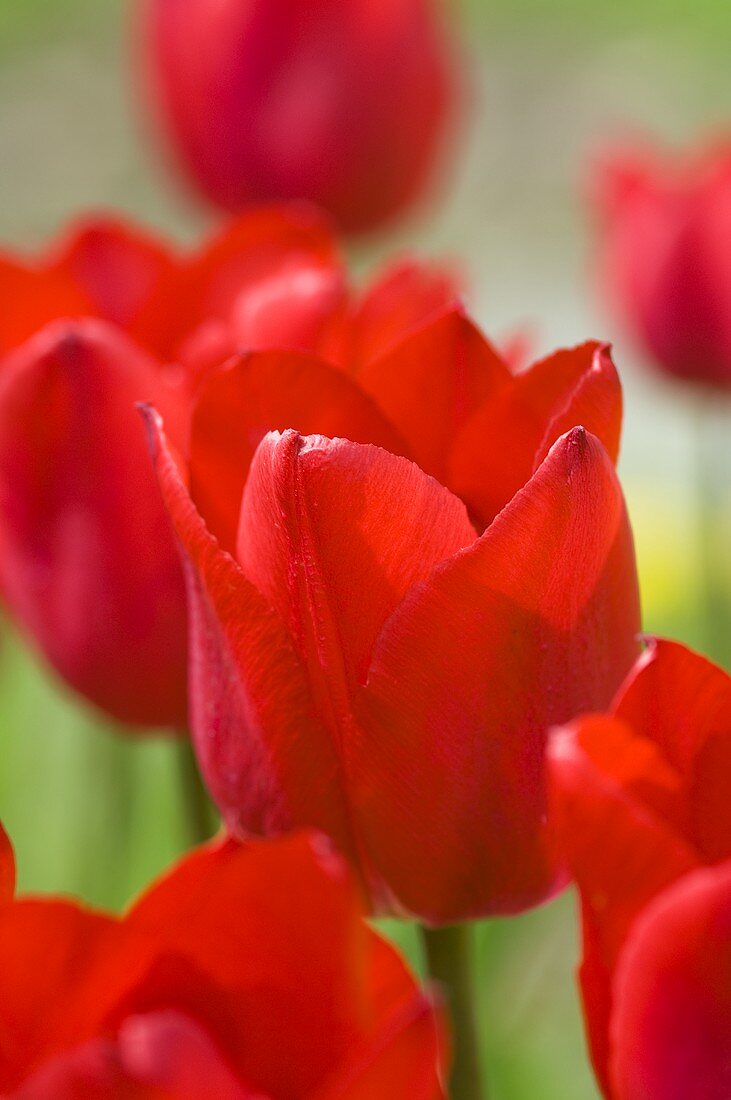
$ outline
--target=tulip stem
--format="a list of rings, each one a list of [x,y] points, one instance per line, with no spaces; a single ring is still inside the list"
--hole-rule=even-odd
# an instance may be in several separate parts
[[[203,782],[188,731],[180,733],[176,747],[183,816],[185,824],[187,842],[192,845],[197,845],[211,838],[215,830],[211,803]]]
[[[452,1022],[452,1066],[449,1084],[449,1093],[452,1100],[486,1100],[487,1095],[481,1075],[474,984],[475,965],[473,943],[473,928],[469,923],[440,928],[422,928],[423,938],[429,974],[433,980],[441,985],[446,995]]]

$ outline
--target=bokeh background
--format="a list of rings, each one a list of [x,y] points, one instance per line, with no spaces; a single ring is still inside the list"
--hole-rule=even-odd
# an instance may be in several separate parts
[[[637,540],[647,630],[678,636],[727,664],[731,655],[731,554],[729,482],[731,410],[652,376],[599,301],[592,259],[591,224],[585,201],[588,158],[605,139],[630,132],[681,145],[718,132],[731,123],[731,3],[721,0],[472,0],[454,8],[464,43],[469,114],[434,202],[393,236],[361,245],[353,255],[354,269],[364,273],[393,248],[456,260],[465,272],[470,308],[490,336],[499,340],[524,330],[536,355],[594,336],[612,340],[627,394],[622,470]],[[197,238],[209,216],[185,204],[161,169],[131,90],[131,9],[125,0],[0,0],[0,242],[22,249],[36,248],[81,209],[121,209],[185,241]],[[186,845],[187,833],[173,747],[164,741],[126,741],[59,687],[5,624],[0,652],[0,814],[16,844],[23,890],[72,892],[98,905],[120,907]],[[489,922],[479,929],[479,977],[485,1058],[489,1061],[493,1100],[591,1100],[597,1096],[585,1054],[573,975],[577,947],[572,895],[517,920]],[[699,442],[719,470],[710,534],[720,576],[711,623],[704,612],[697,478]],[[421,964],[413,930],[388,923],[387,930]]]

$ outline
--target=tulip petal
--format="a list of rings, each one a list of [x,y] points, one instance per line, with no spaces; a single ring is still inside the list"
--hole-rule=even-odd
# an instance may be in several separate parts
[[[682,777],[670,767],[655,745],[641,737],[619,719],[608,717],[587,717],[552,735],[548,748],[550,787],[549,809],[559,845],[582,894],[583,955],[580,976],[588,1038],[597,1077],[607,1084],[609,1048],[608,1031],[612,1005],[612,969],[637,916],[658,892],[698,865],[699,856],[683,837],[685,808],[682,804]]]
[[[36,270],[24,266],[9,256],[0,256],[0,300],[3,304],[0,320],[0,354],[5,354],[18,346],[31,337],[43,326],[60,317],[74,317],[87,315],[92,311],[91,303],[80,287],[63,272]]]
[[[128,915],[133,927],[152,933],[161,930],[168,948],[194,960],[199,971],[231,994],[230,1009],[237,1028],[227,1027],[228,1052],[246,1080],[254,1081],[275,1096],[306,1094],[351,1051],[378,1049],[383,1022],[399,1014],[415,995],[413,980],[397,957],[364,922],[364,900],[344,861],[324,838],[300,833],[275,843],[240,846],[231,842],[210,845],[191,855],[147,893]],[[421,1056],[433,1075],[436,1062],[436,1043],[427,1041],[425,1020],[420,1035]],[[257,944],[257,951],[232,951],[231,943]],[[364,998],[363,975],[372,975],[372,988]],[[288,1056],[282,1060],[281,1035],[287,1034]],[[428,1026],[436,1030],[430,1005]],[[286,880],[287,890],[271,888]]]
[[[387,1019],[376,1036],[361,1050],[357,1051],[348,1064],[339,1071],[336,1078],[316,1094],[313,1100],[377,1100],[386,1096],[405,1097],[415,1100],[444,1100],[445,1095],[437,1071],[441,1041],[435,1018],[435,1006],[425,994],[416,992]]]
[[[110,217],[81,222],[74,226],[57,248],[49,267],[50,271],[65,274],[79,286],[91,304],[91,313],[136,334],[135,322],[164,280],[172,275],[176,259],[166,243],[152,234],[120,219]]]
[[[731,1093],[731,869],[731,862],[713,868],[697,870],[660,895],[641,915],[622,954],[615,979],[615,1003],[611,1035],[611,1078],[617,1100],[686,1100],[725,1100]]]
[[[246,1086],[232,1070],[210,1037],[198,1023],[179,1012],[169,1009],[133,1016],[124,1021],[119,1038],[120,1058],[126,1071],[134,1081],[149,1087],[152,1097],[168,1096],[180,1100],[196,1100],[208,1096],[221,1100],[267,1100],[267,1096],[259,1090]],[[138,1100],[135,1092],[132,1100]]]
[[[0,1091],[34,1100],[60,1097],[122,1095],[139,1100],[168,1093],[193,1099],[205,1092],[251,1100],[277,1096],[314,1095],[344,1067],[366,1068],[368,1057],[398,1083],[404,1073],[415,1083],[436,1077],[438,1025],[433,1004],[419,992],[400,957],[365,923],[364,898],[347,865],[323,836],[298,833],[280,841],[246,845],[220,840],[193,852],[156,883],[120,921],[87,911],[72,903],[52,900],[23,900],[0,907]],[[282,1036],[287,1042],[287,1057],[282,1057]]]
[[[526,376],[537,390],[539,378],[544,378],[556,385],[564,371],[568,382],[562,396],[566,397],[566,404],[561,407],[559,399],[553,402],[554,416],[549,422],[534,460],[534,470],[543,461],[556,439],[579,423],[599,438],[613,463],[618,463],[623,410],[623,399],[620,381],[608,346],[589,343],[571,352],[557,353],[533,367]],[[591,363],[576,376],[580,354],[591,352]]]
[[[267,277],[260,278],[254,285],[246,286],[235,299],[230,316],[231,335],[237,347],[253,351],[275,348],[314,351],[327,342],[328,334],[341,326],[346,302],[346,292],[343,270],[335,266],[327,267],[309,258],[287,263]]]
[[[168,519],[160,501],[134,402],[144,399],[164,401],[174,409],[173,395],[163,389],[158,366],[112,326],[90,320],[49,325],[6,361],[0,382],[0,577],[4,596],[19,621],[70,685],[126,723],[185,726],[187,706],[186,693],[185,595],[182,574]]]
[[[235,546],[242,492],[254,451],[268,430],[294,428],[305,434],[319,433],[331,436],[343,436],[355,442],[373,443],[396,453],[406,454],[406,444],[374,404],[343,372],[302,353],[273,351],[238,358],[207,378],[197,399],[192,420],[190,452],[191,492],[210,530],[228,550]]]
[[[356,372],[370,362],[385,355],[418,329],[429,325],[438,315],[457,307],[460,299],[458,280],[452,272],[427,266],[416,260],[406,259],[390,265],[371,284],[357,308],[352,319],[350,342],[345,360],[354,365]]]
[[[514,381],[474,413],[454,443],[450,461],[448,483],[466,502],[474,514],[487,524],[525,483],[560,436],[578,423],[598,437],[613,460],[617,457],[622,414],[622,396],[618,377],[607,348],[594,341],[572,349],[560,351],[514,377]]]
[[[638,663],[615,702],[616,714],[659,746],[672,765],[686,777],[691,819],[689,827],[691,839],[710,862],[731,857],[731,832],[728,825],[728,808],[731,802],[731,679],[724,671],[680,644],[662,640],[654,640],[642,662]]]
[[[351,753],[347,737],[352,736],[351,693],[364,683],[376,635],[409,587],[429,574],[434,565],[476,540],[462,502],[408,461],[375,447],[288,432],[269,434],[259,446],[251,467],[242,505],[238,553],[244,572],[270,602],[287,625],[309,673],[316,707],[333,729],[334,740],[346,757]]]
[[[313,709],[308,681],[284,624],[230,556],[216,542],[196,510],[162,430],[162,421],[149,409],[146,415],[158,480],[184,554],[189,599],[191,670],[191,728],[201,770],[230,829],[238,836],[277,833],[291,829],[295,823],[307,823],[333,837],[342,851],[352,855],[356,845],[339,779],[341,765],[328,732]]]
[[[327,221],[313,209],[303,205],[292,204],[259,208],[230,221],[185,263],[181,264],[148,305],[143,318],[149,341],[163,358],[174,359],[184,337],[188,336],[204,322],[215,320],[229,322],[242,296],[260,286],[271,285],[271,280],[304,270],[328,273],[336,279],[344,279],[335,242]]]
[[[728,717],[731,712],[731,676],[705,658],[677,642],[651,638],[646,651],[637,663],[618,693],[613,708],[615,714],[634,729],[657,744],[673,766],[683,773],[692,768],[694,760],[706,737],[728,728]]]
[[[611,462],[598,441],[577,428],[559,440],[535,475],[474,546],[438,567],[426,582],[415,585],[380,634],[363,697],[362,734],[350,754],[356,810],[372,860],[405,909],[438,922],[524,908],[546,896],[557,883],[557,871],[546,826],[543,757],[546,728],[586,709],[606,706],[634,659],[639,618],[633,547],[621,493]]]
[[[414,460],[428,473],[445,483],[450,449],[455,436],[476,411],[512,381],[509,369],[488,342],[459,308],[454,308],[410,335],[389,352],[364,367],[359,376],[360,383],[406,440]]]
[[[0,973],[2,977],[2,996],[0,1000],[0,1089],[6,1093],[47,1060],[93,1039],[102,1029],[105,1019],[148,971],[157,949],[154,943],[138,931],[123,927],[118,921],[82,909],[70,902],[25,899],[0,907]]]
[[[167,949],[196,960],[199,969],[225,989],[259,988],[273,973],[286,975],[288,984],[301,990],[302,1004],[295,1007],[305,1022],[319,996],[324,1010],[346,1002],[351,1010],[357,1002],[362,975],[360,968],[375,936],[361,919],[364,915],[364,900],[348,866],[325,837],[300,831],[277,841],[244,844],[220,839],[193,851],[151,886],[131,908],[125,918],[131,927],[164,937]],[[264,951],[231,953],[231,940],[268,945]],[[268,888],[271,882],[287,881],[287,890]],[[317,905],[307,904],[309,898],[317,898]],[[312,1003],[306,1008],[303,1002],[311,997]]]
[[[677,820],[681,777],[675,775],[652,745],[615,718],[588,717],[552,737],[548,748],[552,785],[551,807],[560,843],[600,936],[605,960],[612,966],[635,916],[653,896],[683,874],[697,866],[700,858],[685,838]]]

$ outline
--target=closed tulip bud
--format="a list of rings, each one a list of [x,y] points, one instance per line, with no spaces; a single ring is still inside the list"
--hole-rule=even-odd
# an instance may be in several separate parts
[[[731,261],[728,254],[731,237],[731,150],[726,146],[702,154],[695,159],[625,154],[606,157],[597,170],[596,191],[600,228],[601,267],[607,295],[651,364],[670,375],[690,382],[731,389]]]
[[[236,211],[253,202],[307,198],[328,211],[345,232],[371,230],[396,216],[419,196],[430,174],[451,111],[455,81],[440,0],[156,0],[143,0],[140,39],[148,71],[146,83],[177,161],[187,177],[208,200],[227,211]]]
[[[678,1097],[724,1100],[731,1086],[731,720],[731,677],[678,643],[654,641],[637,662],[606,715],[587,716],[553,735],[549,743],[550,805],[558,840],[580,891],[583,933],[583,958],[580,974],[585,1019],[594,1065],[605,1095],[612,1100],[674,1100]]]
[[[185,556],[191,621],[191,725],[202,772],[234,835],[275,834],[303,824],[328,833],[358,867],[374,911],[413,914],[434,924],[524,909],[549,896],[565,881],[547,814],[544,751],[549,726],[609,701],[636,656],[639,615],[632,539],[614,466],[621,416],[621,390],[607,349],[595,343],[558,353],[516,376],[459,309],[446,308],[381,356],[348,373],[310,355],[262,353],[237,358],[206,379],[193,410],[189,463],[181,462],[168,445],[160,417],[147,413],[158,477]]]

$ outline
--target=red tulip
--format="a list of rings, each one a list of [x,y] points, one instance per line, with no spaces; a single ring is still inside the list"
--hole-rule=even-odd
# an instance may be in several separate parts
[[[0,326],[0,490],[0,586],[10,610],[69,684],[120,720],[140,725],[185,726],[187,713],[185,598],[177,549],[154,480],[135,403],[148,400],[164,408],[169,434],[180,451],[187,450],[191,399],[203,376],[238,349],[278,346],[322,353],[352,370],[396,344],[455,297],[451,279],[407,261],[389,269],[361,299],[349,294],[335,244],[326,226],[309,210],[261,210],[232,223],[194,254],[186,255],[115,218],[77,225],[39,261],[0,260],[0,290],[4,305]]]
[[[455,99],[455,79],[439,0],[225,0],[144,0],[140,40],[149,73],[146,83],[179,164],[189,179],[208,200],[225,210],[237,211],[254,201],[310,199],[332,214],[343,230],[355,232],[376,228],[400,213],[420,195],[428,178]]]
[[[158,365],[113,327],[91,320],[50,325],[7,358],[0,373],[0,585],[8,606],[51,663],[74,688],[124,722],[186,725],[186,617],[183,581],[169,522],[160,505],[143,437],[135,423],[134,403],[145,395],[155,395],[171,408],[174,423],[180,418],[175,397],[158,374]]]
[[[585,717],[552,738],[549,748],[553,791],[552,806],[560,840],[581,893],[584,945],[581,979],[585,1015],[595,1067],[606,1094],[614,1100],[676,1100],[724,1100],[731,1084],[731,871],[731,677],[677,643],[653,642],[634,668],[606,716]]]
[[[358,865],[375,909],[414,913],[435,923],[522,909],[549,895],[563,880],[546,819],[543,755],[546,728],[589,707],[606,706],[635,656],[639,622],[633,549],[622,497],[611,460],[599,439],[573,424],[584,421],[616,452],[622,403],[617,377],[607,351],[593,344],[558,354],[515,377],[459,310],[447,310],[353,376],[310,356],[263,353],[240,358],[207,378],[194,409],[189,471],[182,471],[151,413],[157,474],[187,560],[192,631],[191,725],[203,774],[234,835],[275,834],[300,824],[320,828]],[[344,437],[264,434],[266,427],[289,428]]]
[[[604,275],[608,293],[639,343],[654,364],[667,373],[688,380],[726,388],[731,387],[731,264],[728,243],[731,238],[731,150],[728,146],[685,160],[628,154],[611,157],[602,165],[597,187]]]
[[[89,910],[69,901],[51,898],[0,898],[0,1088],[3,1096],[20,1100],[56,1100],[64,1096],[115,1100],[189,1100],[207,1095],[228,1100],[263,1100],[296,1096],[313,1100],[377,1100],[388,1096],[435,1100],[443,1096],[438,1075],[442,1023],[429,995],[420,991],[395,951],[365,924],[361,898],[345,865],[322,838],[301,835],[270,843],[215,843],[192,853],[148,891],[121,919]],[[12,855],[0,853],[0,883],[11,877]]]

